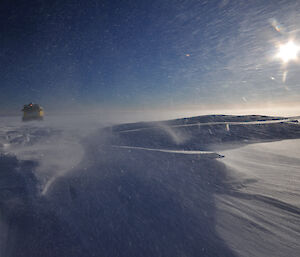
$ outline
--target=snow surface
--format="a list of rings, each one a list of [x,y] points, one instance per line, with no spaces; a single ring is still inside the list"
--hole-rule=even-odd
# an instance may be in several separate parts
[[[217,229],[223,239],[227,242],[231,249],[235,249],[239,256],[299,256],[300,250],[300,141],[299,138],[294,140],[287,140],[268,143],[262,143],[250,145],[237,149],[221,152],[227,157],[221,160],[226,166],[230,175],[233,179],[231,183],[232,188],[227,195],[216,195],[217,217]],[[240,232],[235,234],[238,229]]]
[[[23,123],[13,118],[1,118],[0,140],[0,256],[10,257],[23,256],[212,256],[299,256],[300,250],[300,143],[300,127],[298,122],[288,119],[253,115],[238,116],[210,115],[197,117],[157,122],[146,122],[106,126],[98,120],[90,121],[66,119],[59,117],[40,122]]]

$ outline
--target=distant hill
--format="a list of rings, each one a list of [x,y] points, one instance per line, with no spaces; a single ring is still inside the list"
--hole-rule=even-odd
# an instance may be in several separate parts
[[[240,143],[276,140],[296,138],[300,138],[300,126],[296,121],[283,117],[266,116],[256,115],[235,116],[231,115],[207,115],[194,117],[163,121],[123,124],[105,128],[103,131],[112,133],[111,143],[117,145],[136,146],[177,149],[194,150],[207,150],[213,145],[224,143]]]

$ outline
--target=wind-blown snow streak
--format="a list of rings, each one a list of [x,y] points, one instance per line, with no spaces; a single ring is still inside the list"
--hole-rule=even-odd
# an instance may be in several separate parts
[[[188,154],[194,154],[198,155],[209,154],[216,154],[216,153],[209,151],[194,151],[176,150],[158,149],[147,148],[141,147],[123,146],[118,146],[112,145],[112,147],[119,148],[129,149],[136,150],[141,150],[154,151],[170,153]]]

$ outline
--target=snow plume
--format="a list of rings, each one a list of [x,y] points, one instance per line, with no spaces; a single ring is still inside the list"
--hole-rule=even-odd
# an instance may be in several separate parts
[[[45,179],[43,187],[42,194],[46,194],[48,190],[52,184],[57,178],[62,176],[66,174],[67,172],[72,170],[81,161],[83,154],[83,150],[80,144],[77,140],[72,141],[72,136],[62,134],[62,138],[57,138],[57,142],[50,144],[48,149],[47,156],[44,155],[40,162],[40,165],[37,170],[38,174],[44,175],[49,174]]]
[[[172,127],[165,124],[160,123],[159,126],[161,129],[167,133],[176,145],[178,145],[182,144],[188,140],[189,138],[187,134],[184,134],[178,130],[175,129],[177,128],[172,128]]]
[[[16,126],[10,126],[9,129],[1,128],[0,139],[0,152],[8,153],[16,156],[18,160],[32,160],[37,162],[38,164],[34,171],[35,175],[39,182],[40,191],[44,196],[53,183],[59,177],[63,176],[74,168],[81,161],[84,152],[80,142],[80,140],[92,131],[94,127],[90,122],[90,128],[86,123],[73,119],[73,122],[65,122],[60,116],[56,119],[52,117],[43,122],[17,123]]]

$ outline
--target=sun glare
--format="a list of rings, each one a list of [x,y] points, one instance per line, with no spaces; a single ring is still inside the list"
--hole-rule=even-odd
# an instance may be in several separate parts
[[[277,55],[277,57],[281,59],[284,63],[287,63],[292,60],[297,60],[299,51],[300,51],[300,47],[293,42],[294,41],[289,41],[288,43],[280,45],[279,47],[279,51]]]

